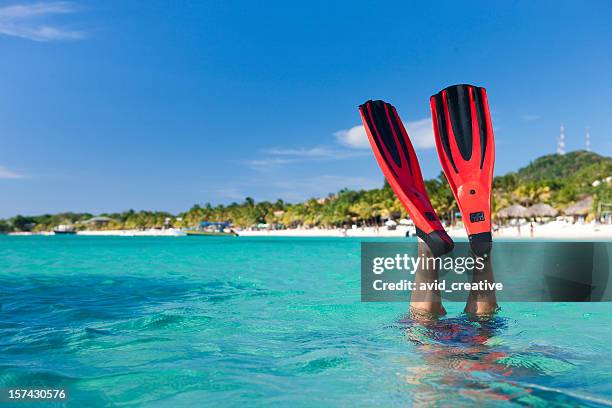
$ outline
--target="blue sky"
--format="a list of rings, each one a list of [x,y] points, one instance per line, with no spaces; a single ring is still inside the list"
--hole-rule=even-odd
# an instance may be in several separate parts
[[[241,201],[246,195],[262,201],[282,198],[291,201],[326,195],[343,187],[370,188],[382,185],[382,175],[362,137],[357,106],[368,98],[384,99],[396,105],[413,139],[426,179],[441,172],[431,136],[428,96],[459,81],[487,87],[497,143],[496,175],[514,170],[541,155],[554,152],[561,121],[565,124],[568,151],[583,148],[585,128],[590,126],[593,151],[611,155],[612,79],[612,2],[568,2],[480,2],[420,4],[361,2],[247,2],[87,1],[39,3],[0,1],[0,72],[2,95],[0,102],[0,217],[68,211],[118,211],[132,208],[179,212],[196,203]]]

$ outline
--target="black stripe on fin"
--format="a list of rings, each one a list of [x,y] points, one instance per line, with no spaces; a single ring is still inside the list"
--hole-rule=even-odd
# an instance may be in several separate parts
[[[482,94],[483,88],[473,86],[473,91],[474,95],[476,110],[476,114],[478,122],[480,140],[481,144],[481,154],[480,169],[484,168],[483,167],[487,143],[488,130],[486,116]]]
[[[436,107],[436,118],[433,119],[437,121],[438,126],[440,139],[445,152],[452,166],[456,173],[458,173],[451,151],[447,129],[447,123],[445,115],[444,106],[442,95],[442,91],[440,93],[433,95]]]
[[[389,160],[386,156],[380,142],[376,136],[376,132],[380,137],[384,146],[391,156],[391,159],[395,162],[396,166],[401,168],[401,155],[404,155],[408,164],[408,169],[412,175],[411,157],[403,135],[400,129],[401,125],[397,123],[393,106],[381,100],[369,101],[362,105],[369,128],[374,134],[375,142],[379,151],[385,160]],[[395,142],[393,134],[394,130],[399,140],[399,147]],[[371,108],[371,114],[370,116],[367,107],[369,104]],[[390,122],[387,116],[387,108],[389,112]],[[393,166],[389,166],[396,176]]]
[[[457,173],[457,169],[451,154],[450,145],[446,124],[442,92],[446,91],[449,115],[451,120],[451,124],[457,145],[463,159],[467,161],[472,157],[473,151],[472,116],[469,94],[469,89],[472,88],[476,110],[476,118],[478,123],[479,137],[481,147],[480,168],[482,169],[486,152],[488,136],[487,117],[484,104],[484,99],[482,95],[484,88],[465,84],[449,86],[433,96],[436,106],[438,126],[441,140],[445,151],[454,169]]]
[[[374,122],[373,118],[368,109],[369,104],[373,113],[376,109],[375,108],[375,101],[369,101],[361,105],[364,118],[367,122],[367,126],[370,130],[372,134],[372,137],[377,147],[377,149],[387,164],[389,169],[397,180],[398,176],[394,169],[394,167],[389,164],[389,158],[385,155],[381,145],[378,135],[382,138],[381,129],[377,128]]]
[[[392,125],[398,138],[401,149],[406,159],[407,164],[411,175],[412,175],[412,160],[417,158],[411,157],[403,132],[401,130],[404,124],[401,124],[395,119],[400,117],[393,106],[389,104],[386,104],[389,109],[390,116]]]
[[[457,85],[446,89],[448,108],[455,140],[462,157],[465,161],[469,161],[472,155],[473,146],[472,137],[472,128],[471,111],[468,85]]]

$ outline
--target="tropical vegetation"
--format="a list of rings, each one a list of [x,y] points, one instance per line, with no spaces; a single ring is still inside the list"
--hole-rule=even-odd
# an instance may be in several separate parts
[[[226,205],[196,204],[188,210],[178,214],[156,211],[137,211],[131,210],[119,213],[99,214],[110,219],[102,225],[94,224],[96,229],[135,229],[172,227],[193,227],[204,221],[229,221],[236,227],[249,227],[256,226],[281,228],[302,226],[309,227],[347,227],[353,224],[364,225],[380,225],[385,219],[407,217],[406,212],[388,184],[378,189],[353,191],[345,189],[324,198],[313,198],[301,203],[287,203],[280,199],[274,202],[257,202],[248,196],[243,202]],[[612,158],[585,151],[577,151],[561,155],[549,155],[541,157],[515,172],[495,177],[493,183],[493,213],[512,204],[531,205],[543,202],[561,210],[587,195],[595,197],[590,217],[595,216],[599,203],[612,203]],[[78,229],[93,228],[88,221],[94,214],[69,212],[51,215],[29,216],[18,215],[0,222],[0,231],[48,231],[61,224],[73,225]],[[442,172],[438,177],[425,182],[432,204],[442,219],[452,222],[457,211],[456,204],[444,176]]]

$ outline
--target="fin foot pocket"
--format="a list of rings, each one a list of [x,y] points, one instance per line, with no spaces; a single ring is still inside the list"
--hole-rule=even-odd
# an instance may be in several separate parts
[[[489,232],[486,232],[470,235],[469,234],[469,239],[471,248],[475,255],[485,257],[489,254],[492,248],[492,234]]]
[[[416,232],[417,236],[425,242],[432,252],[435,257],[439,257],[453,250],[454,244],[450,237],[449,237],[445,231],[441,231],[435,230],[428,234],[416,227]]]

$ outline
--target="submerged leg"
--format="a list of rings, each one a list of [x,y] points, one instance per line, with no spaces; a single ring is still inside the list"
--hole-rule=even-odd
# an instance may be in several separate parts
[[[413,317],[418,317],[425,316],[429,318],[440,316],[446,314],[446,312],[442,304],[440,293],[438,289],[427,290],[413,290],[410,302],[410,310]],[[434,265],[429,265],[421,262],[416,272],[415,279],[416,288],[418,289],[421,283],[432,283],[439,279],[437,267]],[[424,258],[431,258],[434,256],[428,245],[419,240],[418,245],[418,256]]]
[[[480,315],[486,315],[495,313],[498,309],[498,303],[497,305],[495,290],[471,290],[465,308],[465,313]],[[484,267],[481,271],[474,270],[472,279],[472,283],[477,283],[485,280],[491,283],[495,282],[494,278],[491,259],[491,253],[485,258]]]

